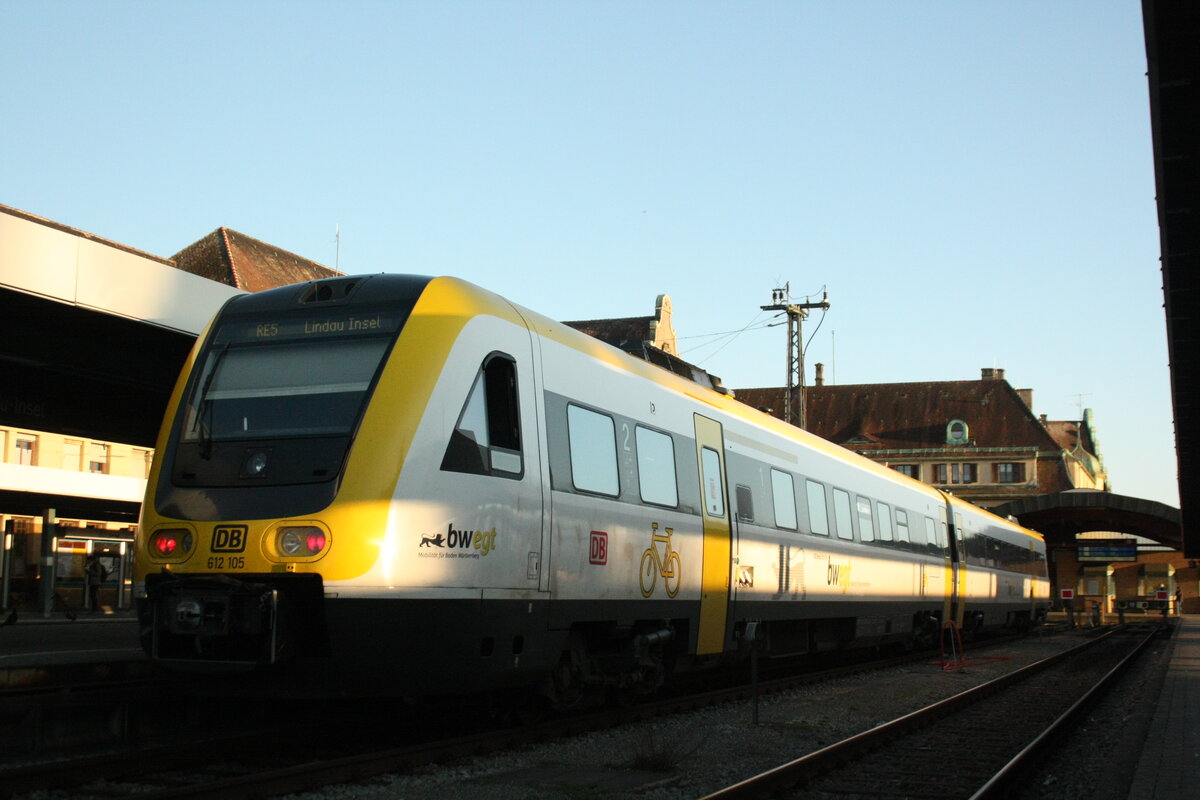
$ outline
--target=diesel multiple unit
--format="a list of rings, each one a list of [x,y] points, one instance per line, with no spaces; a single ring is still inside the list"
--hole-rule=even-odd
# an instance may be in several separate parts
[[[184,670],[265,672],[282,686],[337,693],[423,695],[535,686],[561,707],[608,687],[654,688],[673,672],[713,665],[745,655],[748,624],[762,653],[780,655],[934,638],[948,624],[966,630],[1031,624],[1044,612],[1048,594],[1044,542],[1039,535],[743,405],[718,389],[678,376],[455,278],[378,275],[331,279],[232,298],[198,341],[174,392],[159,440],[136,546],[143,644],[154,660]]]

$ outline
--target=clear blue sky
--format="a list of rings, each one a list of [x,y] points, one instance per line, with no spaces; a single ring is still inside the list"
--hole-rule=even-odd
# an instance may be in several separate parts
[[[736,388],[784,383],[785,329],[763,326],[772,288],[789,281],[796,300],[827,287],[832,306],[819,329],[812,318],[807,363],[821,361],[837,384],[975,379],[981,367],[1004,367],[1013,386],[1034,389],[1035,412],[1067,420],[1092,407],[1115,491],[1178,504],[1142,22],[1139,2],[353,2],[0,2],[0,202],[159,255],[167,256],[223,225],[345,271],[460,275],[559,320],[644,315],[663,291],[672,295],[682,352]],[[707,337],[750,327],[738,337]]]

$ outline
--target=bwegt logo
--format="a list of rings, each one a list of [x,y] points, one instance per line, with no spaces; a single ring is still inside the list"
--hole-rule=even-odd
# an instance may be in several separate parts
[[[448,548],[454,550],[476,550],[480,556],[485,556],[495,549],[497,532],[495,527],[488,531],[482,531],[458,530],[453,528],[453,523],[449,523],[447,532],[429,536],[422,535],[419,547],[425,547]]]

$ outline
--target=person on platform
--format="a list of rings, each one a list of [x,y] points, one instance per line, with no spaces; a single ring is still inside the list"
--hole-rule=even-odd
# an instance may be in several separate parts
[[[93,613],[101,609],[98,603],[98,592],[107,576],[107,570],[101,562],[98,555],[92,554],[88,557],[85,569],[85,579],[87,591],[87,610]]]

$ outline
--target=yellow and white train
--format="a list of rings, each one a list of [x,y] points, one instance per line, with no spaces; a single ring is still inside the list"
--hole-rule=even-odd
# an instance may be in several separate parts
[[[967,629],[1031,624],[1045,611],[1048,595],[1044,542],[1039,535],[752,409],[710,385],[685,379],[458,279],[375,274],[318,281],[230,299],[198,342],[174,391],[159,441],[137,541],[136,576],[143,644],[154,660],[183,670],[266,672],[278,685],[324,693],[428,695],[535,685],[564,707],[604,687],[656,687],[668,674],[745,656],[747,624],[768,656],[931,638],[949,621]]]

